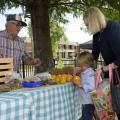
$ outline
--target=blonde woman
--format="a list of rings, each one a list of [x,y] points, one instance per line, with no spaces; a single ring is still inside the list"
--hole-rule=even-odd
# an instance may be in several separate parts
[[[95,108],[94,106],[89,92],[93,91],[95,88],[95,80],[94,76],[90,76],[94,73],[93,67],[92,69],[93,64],[93,60],[94,62],[92,54],[86,51],[87,52],[83,52],[78,55],[76,63],[77,67],[77,71],[79,67],[80,73],[81,74],[79,74],[81,78],[81,79],[80,83],[79,83],[75,81],[72,82],[79,87],[80,87],[80,98],[82,106],[82,120],[92,120],[93,118]]]
[[[102,71],[107,72],[108,70],[108,65],[111,64],[112,68],[115,69],[117,68],[119,75],[120,75],[120,42],[120,24],[111,20],[106,19],[106,18],[102,12],[101,12],[99,8],[95,7],[90,7],[84,14],[83,18],[84,22],[87,27],[88,31],[92,34],[93,34],[93,47],[92,51],[94,58],[94,60],[97,60],[99,56],[100,52],[101,53],[103,58],[106,65],[102,67],[101,68],[96,70],[95,74],[97,74],[100,69],[101,73]],[[117,114],[119,120],[120,120],[120,110],[117,109],[113,107]],[[118,107],[115,100],[115,106]],[[116,101],[120,101],[120,99]],[[119,102],[118,106],[120,104]],[[117,84],[119,83],[114,83]]]

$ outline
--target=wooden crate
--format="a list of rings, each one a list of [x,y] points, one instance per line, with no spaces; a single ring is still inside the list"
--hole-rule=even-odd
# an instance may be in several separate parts
[[[13,68],[13,58],[0,58],[0,82],[4,82],[6,80],[6,76],[12,74]]]

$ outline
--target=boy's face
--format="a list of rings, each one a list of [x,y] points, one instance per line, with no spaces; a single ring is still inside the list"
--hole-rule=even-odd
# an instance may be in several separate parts
[[[77,74],[75,73],[80,73],[81,71],[81,67],[76,67],[74,68],[74,72],[73,72],[75,76]]]
[[[76,67],[78,71],[82,72],[86,70],[88,67],[89,66],[84,65],[82,66]]]
[[[81,69],[82,72],[86,70],[88,67],[84,66],[82,66]]]
[[[81,71],[81,67],[76,67],[77,72],[78,71]]]

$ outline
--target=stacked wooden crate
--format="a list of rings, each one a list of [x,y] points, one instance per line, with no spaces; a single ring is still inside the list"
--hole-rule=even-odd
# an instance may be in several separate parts
[[[0,83],[3,82],[5,82],[6,78],[6,76],[10,75],[11,73],[12,75],[13,69],[13,58],[0,58]]]

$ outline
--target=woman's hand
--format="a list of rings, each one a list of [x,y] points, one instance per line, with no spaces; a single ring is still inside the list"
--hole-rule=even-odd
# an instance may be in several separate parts
[[[102,68],[97,68],[93,75],[96,77],[101,75],[102,72],[106,72],[109,71],[109,67],[111,67],[113,69],[117,68],[116,67],[113,62],[112,64],[110,64],[106,66],[100,67]]]
[[[96,80],[98,76],[99,78],[102,73],[103,72],[102,67],[101,68],[97,68],[96,71],[90,76],[94,76],[95,78]]]

